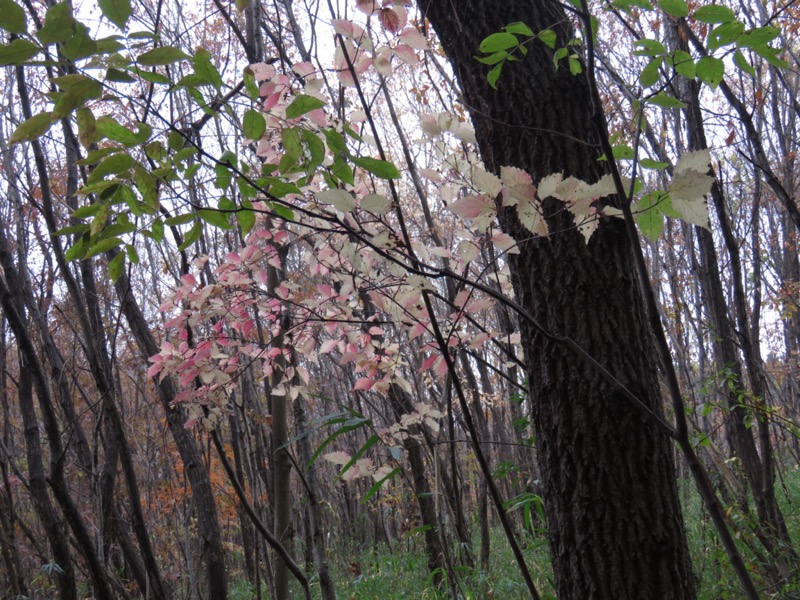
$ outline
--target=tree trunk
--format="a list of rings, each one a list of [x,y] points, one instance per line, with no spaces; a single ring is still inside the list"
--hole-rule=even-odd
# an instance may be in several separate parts
[[[582,364],[576,355],[523,320],[521,331],[530,385],[556,589],[559,599],[616,598],[695,598],[695,594],[668,436],[594,370]],[[525,0],[501,2],[420,0],[422,11],[433,24],[458,77],[464,102],[471,111],[480,150],[487,169],[497,174],[504,164],[526,169],[536,181],[547,175],[561,172],[593,183],[605,173],[592,120],[593,106],[586,79],[571,75],[565,64],[555,69],[551,51],[538,41],[528,45],[528,57],[505,66],[496,92],[486,82],[486,70],[473,59],[482,39],[513,22],[523,21],[535,31],[552,28],[558,35],[557,47],[564,46],[572,36],[565,13],[555,4]],[[551,238],[533,238],[508,211],[501,214],[501,225],[518,241],[521,253],[509,260],[517,301],[551,334],[572,338],[612,373],[656,415],[662,412],[653,350],[634,265],[631,244],[621,224],[603,221],[588,245],[559,204],[547,201]]]

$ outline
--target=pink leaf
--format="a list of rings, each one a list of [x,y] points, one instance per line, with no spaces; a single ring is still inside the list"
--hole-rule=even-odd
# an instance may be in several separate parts
[[[383,27],[392,33],[397,33],[406,25],[407,19],[407,14],[405,9],[401,6],[381,8],[378,17],[380,22]]]
[[[415,27],[408,27],[399,35],[400,41],[414,49],[421,50],[425,50],[429,47],[426,39]]]
[[[473,220],[486,215],[492,214],[496,211],[493,200],[484,195],[470,195],[459,199],[449,204],[448,207],[453,213],[463,218]]]
[[[375,381],[371,379],[365,378],[361,378],[356,381],[352,391],[367,391],[371,389],[375,385]]]
[[[416,53],[414,49],[407,45],[403,44],[398,44],[393,50],[396,56],[401,60],[406,63],[411,65],[415,65],[419,63],[419,58]]]

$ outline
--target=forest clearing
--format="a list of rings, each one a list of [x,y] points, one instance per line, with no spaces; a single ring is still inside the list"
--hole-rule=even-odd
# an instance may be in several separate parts
[[[193,0],[0,0],[0,598],[204,600],[376,598],[621,600],[800,598],[800,280],[798,191],[800,11],[793,0],[564,0]]]

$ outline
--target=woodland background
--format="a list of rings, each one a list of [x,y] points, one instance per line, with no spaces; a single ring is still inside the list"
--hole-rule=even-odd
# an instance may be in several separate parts
[[[793,1],[708,4],[680,0],[550,3],[561,19],[546,27],[510,19],[495,27],[473,22],[479,43],[455,70],[433,28],[436,2],[267,0],[43,2],[0,0],[0,166],[0,597],[9,598],[497,597],[568,597],[549,561],[546,485],[537,456],[536,395],[530,393],[522,300],[515,294],[508,262],[526,243],[495,219],[514,210],[525,236],[546,241],[574,236],[588,250],[626,214],[635,223],[657,314],[645,338],[663,332],[667,356],[646,342],[658,359],[663,406],[642,408],[637,432],[666,431],[674,461],[695,586],[686,597],[797,597],[800,529],[800,262],[798,258],[798,13]],[[515,76],[526,60],[595,92],[609,133],[591,160],[616,164],[626,187],[565,172],[527,172],[518,165],[483,165],[469,111],[467,74],[480,83],[487,106],[505,93],[513,111],[531,95]],[[553,330],[551,341],[568,347],[574,372],[592,372],[616,358],[591,347],[576,350]],[[586,284],[567,273],[558,293],[537,301],[557,315]],[[578,320],[589,329],[628,318],[585,309]],[[543,81],[552,104],[568,101],[579,87]],[[633,499],[623,492],[582,501],[622,509]],[[715,500],[696,490],[691,473],[708,484]]]

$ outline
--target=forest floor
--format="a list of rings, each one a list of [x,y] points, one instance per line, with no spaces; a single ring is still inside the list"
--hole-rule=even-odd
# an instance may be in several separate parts
[[[342,561],[333,560],[336,591],[339,598],[349,600],[395,600],[418,599],[445,600],[451,597],[450,592],[437,590],[427,571],[426,558],[423,551],[423,533],[408,534],[406,539],[392,546],[381,545],[356,552],[349,548],[331,549],[330,556],[349,557]],[[698,596],[700,600],[732,600],[742,597],[738,582],[691,482],[683,481],[681,485],[681,498],[695,573],[698,580]],[[501,528],[496,524],[491,530],[491,551],[488,571],[456,566],[456,578],[461,598],[470,599],[516,600],[528,597],[528,593]],[[523,531],[520,541],[542,600],[554,600],[552,577],[544,532],[540,530],[532,534]],[[800,467],[782,472],[780,501],[793,539],[800,539]],[[745,517],[733,509],[727,513],[739,540],[747,537]],[[756,557],[743,542],[739,547],[757,585],[759,580],[759,565]],[[233,589],[232,600],[250,600],[255,597],[254,590],[244,581]],[[476,534],[473,548],[477,551],[481,542]]]

